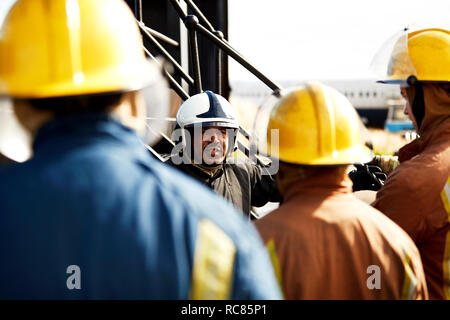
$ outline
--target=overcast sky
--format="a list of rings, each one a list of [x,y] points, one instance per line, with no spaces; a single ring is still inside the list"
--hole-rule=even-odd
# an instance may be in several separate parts
[[[422,25],[438,24],[450,28],[450,0],[229,0],[229,39],[232,45],[257,67],[270,78],[278,80],[333,79],[359,78],[368,76],[367,68],[376,51],[388,37],[411,23]],[[253,76],[234,62],[230,60],[230,80],[253,80]],[[4,14],[15,0],[0,0],[0,25],[3,21]]]
[[[450,0],[229,0],[229,42],[258,68],[270,78],[281,80],[324,79],[336,79],[368,77],[367,69],[376,51],[391,35],[412,23],[423,25],[437,24],[449,28],[450,20]],[[234,62],[230,62],[230,80],[250,80],[254,77]]]
[[[16,0],[0,0],[0,26],[2,23],[4,18],[7,11],[10,7]]]

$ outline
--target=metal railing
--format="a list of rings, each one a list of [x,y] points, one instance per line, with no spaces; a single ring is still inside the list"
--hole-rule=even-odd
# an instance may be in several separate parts
[[[218,94],[222,94],[223,89],[222,76],[223,68],[222,63],[224,54],[232,58],[266,85],[273,91],[273,95],[279,96],[282,86],[271,80],[255,67],[235,49],[228,42],[220,30],[216,30],[201,11],[192,0],[184,0],[187,6],[194,14],[186,14],[179,0],[168,0],[185,26],[188,31],[190,46],[190,52],[192,60],[192,77],[187,70],[186,72],[176,60],[162,45],[159,40],[163,41],[167,44],[181,48],[178,42],[156,31],[145,25],[143,18],[142,0],[135,0],[135,16],[142,33],[154,47],[158,54],[168,61],[173,67],[173,72],[186,82],[190,88],[193,88],[195,93],[201,93],[203,90],[200,68],[200,59],[198,45],[198,33],[215,45],[217,52],[217,66],[218,88]],[[179,96],[183,100],[189,99],[189,94],[183,88],[181,84],[176,81],[167,67],[162,66],[170,86]],[[249,148],[244,144],[238,141],[238,147],[245,155],[249,156]],[[249,139],[249,134],[244,128],[240,126],[239,131],[244,138]],[[149,57],[159,62],[155,57],[156,54],[151,53],[149,49],[145,47],[145,51]],[[255,160],[260,164],[264,164],[257,155]]]

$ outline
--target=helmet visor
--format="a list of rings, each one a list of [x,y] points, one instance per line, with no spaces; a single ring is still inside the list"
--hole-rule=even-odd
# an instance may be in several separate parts
[[[378,78],[380,83],[394,83],[398,84],[405,83],[407,79],[411,76],[417,77],[417,73],[413,63],[410,58],[408,50],[408,35],[411,31],[411,28],[406,28],[401,31],[396,33],[387,40],[376,53],[370,65],[370,69],[374,75]]]
[[[143,123],[142,129],[140,130],[139,134],[143,143],[147,145],[152,146],[169,134],[170,130],[174,124],[174,119],[170,118],[171,93],[166,80],[161,75],[158,79],[140,90],[140,102],[145,104],[145,114],[140,119]]]
[[[274,158],[278,158],[278,140],[279,136],[277,130],[272,130],[268,133],[268,127],[271,114],[278,104],[281,98],[293,91],[296,88],[290,88],[281,91],[277,94],[274,93],[269,96],[258,109],[253,124],[251,149],[266,156]]]
[[[187,128],[192,127],[217,127],[230,128],[237,129],[239,126],[234,122],[230,121],[226,119],[222,119],[209,118],[211,119],[206,119],[206,121],[202,119],[201,121],[184,126]]]

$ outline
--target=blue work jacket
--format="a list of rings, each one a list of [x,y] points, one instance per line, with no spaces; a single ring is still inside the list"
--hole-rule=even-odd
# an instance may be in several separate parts
[[[190,299],[192,294],[193,278],[196,274],[197,292],[208,291],[208,276],[225,282],[221,292],[229,292],[225,297],[235,299],[278,299],[280,295],[269,258],[256,229],[228,204],[206,188],[154,159],[143,146],[135,132],[108,114],[86,114],[58,118],[45,125],[38,131],[33,144],[34,156],[29,161],[0,168],[0,299]],[[197,235],[202,220],[210,230]],[[208,270],[208,258],[218,270]],[[210,290],[213,294],[204,298],[214,298],[214,287]],[[232,265],[232,272],[227,272],[227,265]],[[230,277],[230,287],[226,283],[226,277]]]

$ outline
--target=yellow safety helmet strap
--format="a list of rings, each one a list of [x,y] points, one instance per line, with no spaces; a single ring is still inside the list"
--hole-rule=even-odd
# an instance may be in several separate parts
[[[265,156],[273,157],[277,158],[277,151],[275,147],[271,150],[267,143],[267,135],[270,134],[270,137],[277,138],[276,132],[272,133],[268,132],[268,126],[271,114],[273,110],[283,97],[286,96],[297,88],[288,88],[283,90],[280,92],[273,92],[259,107],[256,114],[253,122],[251,142],[251,149],[259,152]]]

